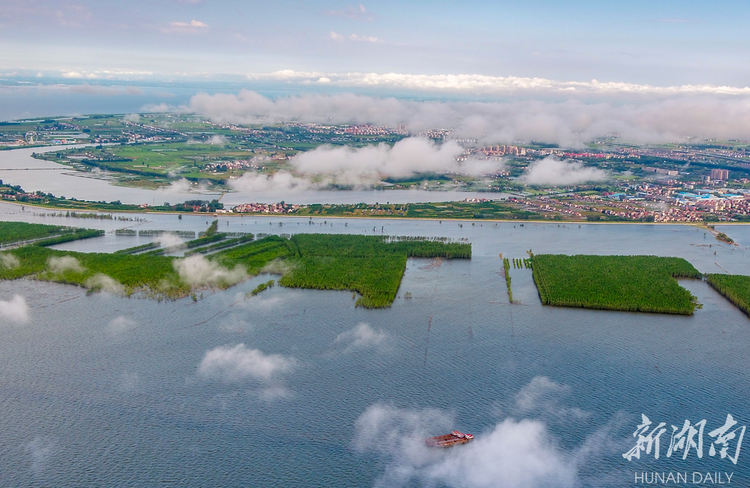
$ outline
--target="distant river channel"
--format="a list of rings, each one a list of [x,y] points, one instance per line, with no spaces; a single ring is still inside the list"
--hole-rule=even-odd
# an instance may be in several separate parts
[[[278,234],[313,232],[463,238],[473,245],[472,260],[410,259],[394,306],[377,311],[355,308],[351,292],[271,288],[248,300],[243,295],[271,277],[262,275],[222,292],[204,292],[195,303],[189,298],[167,302],[93,294],[77,287],[24,280],[0,283],[0,304],[7,309],[22,296],[28,306],[28,320],[10,320],[0,314],[0,486],[26,487],[163,486],[200,487],[498,486],[521,487],[626,487],[643,485],[655,476],[701,481],[676,486],[718,486],[717,478],[741,487],[750,484],[750,432],[737,453],[738,429],[750,424],[750,320],[702,281],[680,280],[703,305],[692,317],[542,307],[528,269],[511,269],[514,304],[509,304],[500,256],[523,259],[527,253],[646,254],[684,257],[703,272],[750,274],[750,226],[716,226],[740,244],[732,247],[693,226],[645,224],[632,225],[283,218],[245,216],[219,219],[220,230]],[[105,236],[61,245],[66,250],[108,252],[149,242],[152,238],[115,236],[115,228],[204,231],[212,216],[123,215],[137,220],[88,220],[49,216],[50,210],[0,203],[1,219],[105,229]],[[92,188],[109,188],[108,201],[130,192],[102,182],[40,171],[46,184],[6,177],[11,182],[71,196],[99,199]],[[442,451],[425,447],[423,439],[453,430],[475,434],[473,442]],[[715,430],[724,426],[729,413],[737,423],[723,459]],[[21,152],[3,152],[2,166]],[[639,457],[623,458],[638,445],[641,433]]]

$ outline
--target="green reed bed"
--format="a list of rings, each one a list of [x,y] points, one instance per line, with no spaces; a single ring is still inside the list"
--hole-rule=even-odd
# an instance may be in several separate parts
[[[532,259],[533,278],[543,304],[547,305],[610,310],[691,315],[698,304],[689,291],[679,285],[675,278],[701,278],[701,273],[683,258],[648,256],[534,255]]]
[[[708,274],[707,279],[708,283],[721,294],[746,314],[750,316],[750,276],[718,274]]]

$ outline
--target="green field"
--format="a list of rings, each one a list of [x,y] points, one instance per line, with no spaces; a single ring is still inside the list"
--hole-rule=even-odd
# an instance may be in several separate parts
[[[690,292],[679,285],[675,278],[700,278],[702,274],[683,258],[649,256],[533,255],[532,260],[533,277],[543,305],[638,312],[664,313],[690,315],[698,305]]]
[[[489,202],[446,202],[436,203],[378,204],[324,205],[318,204],[301,207],[294,215],[313,216],[370,217],[395,217],[429,219],[483,219],[506,220],[542,220],[546,217],[539,213],[521,209],[518,205],[507,202],[487,201]]]
[[[708,274],[707,279],[708,283],[731,302],[746,314],[750,316],[750,276],[717,274]]]
[[[104,286],[108,281],[97,277],[102,275],[114,280],[112,288],[125,295],[143,291],[153,296],[166,297],[174,297],[183,296],[190,291],[190,287],[181,281],[172,264],[173,258],[160,256],[94,253],[83,253],[68,251],[61,251],[35,246],[28,246],[4,253],[14,256],[17,261],[16,266],[0,266],[0,279],[15,279],[26,277],[44,281],[72,284],[95,290]]]

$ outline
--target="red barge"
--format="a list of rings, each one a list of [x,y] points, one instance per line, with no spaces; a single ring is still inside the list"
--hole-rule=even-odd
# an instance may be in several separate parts
[[[457,431],[453,431],[447,435],[438,436],[425,439],[425,444],[430,447],[435,447],[448,448],[453,446],[470,442],[475,437],[471,434],[467,434]]]

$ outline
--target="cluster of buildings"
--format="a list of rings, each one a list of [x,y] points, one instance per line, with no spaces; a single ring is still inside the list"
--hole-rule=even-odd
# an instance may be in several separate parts
[[[504,156],[508,155],[523,156],[527,155],[527,149],[523,147],[510,145],[496,145],[492,146],[488,146],[480,148],[477,152],[484,153],[487,157],[496,156]]]
[[[285,214],[292,213],[299,209],[300,205],[292,205],[281,202],[281,203],[268,204],[260,203],[246,203],[235,206],[232,210],[233,213],[252,213],[275,214]]]
[[[34,193],[22,193],[18,192],[16,193],[0,193],[0,198],[7,200],[18,201],[22,202],[31,201],[43,200],[44,196]]]
[[[375,126],[367,124],[365,125],[354,125],[346,127],[343,132],[344,134],[353,135],[383,136],[392,134],[394,132],[386,126]]]
[[[679,171],[675,170],[670,170],[661,168],[649,167],[644,167],[646,166],[642,167],[642,171],[649,173],[666,174],[664,175],[673,176],[677,176]]]
[[[725,181],[729,179],[729,171],[725,169],[713,169],[711,170],[710,179],[713,180],[720,180]]]
[[[218,162],[206,164],[203,168],[204,170],[223,171],[241,169],[250,169],[248,168],[256,169],[258,168],[257,161],[256,157],[251,160],[239,160]]]

